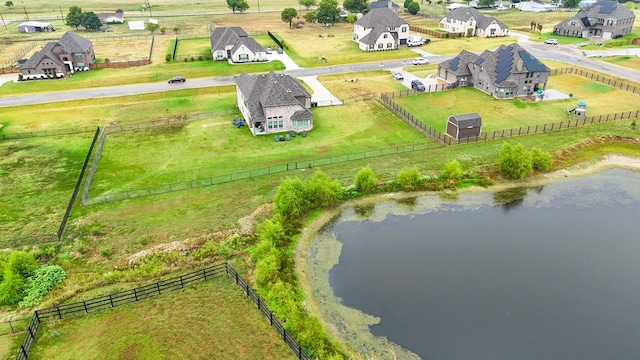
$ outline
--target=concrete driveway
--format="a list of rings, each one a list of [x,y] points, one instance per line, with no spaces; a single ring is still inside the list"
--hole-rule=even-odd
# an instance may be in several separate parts
[[[294,70],[301,69],[301,67],[296,64],[287,54],[285,50],[282,54],[278,54],[276,50],[272,50],[274,51],[270,54],[266,54],[269,61],[278,60],[282,62],[285,66],[286,71],[287,70]]]
[[[419,80],[425,85],[426,91],[430,91],[431,86],[431,91],[435,91],[435,86],[438,82],[435,74],[432,75],[426,78],[422,78],[414,75],[411,73],[404,70],[404,68],[389,68],[390,75],[395,72],[398,72],[404,75],[404,80],[398,81],[403,85],[409,89],[411,89],[411,82],[414,80]],[[415,66],[413,64],[407,66]],[[416,66],[420,65],[415,65]]]
[[[342,102],[326,89],[317,79],[317,75],[315,76],[308,76],[300,77],[298,78],[308,85],[313,91],[311,98],[311,102],[317,103],[317,106],[327,106],[342,105]]]
[[[14,74],[6,74],[0,75],[0,86],[1,86],[5,83],[10,82],[17,81],[18,77],[18,74],[16,73],[12,73]]]

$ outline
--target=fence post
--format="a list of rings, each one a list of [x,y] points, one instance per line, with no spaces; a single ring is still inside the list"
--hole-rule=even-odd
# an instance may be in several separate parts
[[[88,314],[88,310],[86,305],[86,301],[83,301],[83,305],[85,312],[85,314]]]
[[[60,308],[59,306],[57,307],[56,308],[58,314],[58,318],[61,319],[62,319],[61,312],[60,313]]]
[[[112,296],[110,293],[109,297],[111,308],[115,307],[114,306]]]

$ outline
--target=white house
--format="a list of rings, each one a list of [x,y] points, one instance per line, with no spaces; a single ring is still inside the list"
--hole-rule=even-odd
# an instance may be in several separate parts
[[[266,50],[257,41],[249,37],[247,33],[240,27],[218,27],[213,30],[210,35],[211,49],[214,62],[215,61],[229,60],[235,63],[263,61],[267,61]]]
[[[409,36],[409,26],[407,22],[398,17],[394,11],[388,8],[373,9],[354,23],[354,29],[352,35],[352,40],[358,43],[360,49],[364,51],[372,51],[395,50],[401,45],[405,45]]]
[[[440,22],[440,27],[447,32],[481,37],[489,37],[508,36],[509,32],[507,26],[499,20],[493,17],[487,17],[474,8],[470,7],[459,7],[450,11]]]

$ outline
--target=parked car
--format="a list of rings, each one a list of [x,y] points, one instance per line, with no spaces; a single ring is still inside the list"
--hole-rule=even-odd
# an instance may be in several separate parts
[[[283,49],[282,48],[278,48],[277,51],[278,54],[283,54]]]
[[[423,83],[421,81],[417,80],[412,80],[411,83],[411,88],[417,91],[425,91],[425,87]]]
[[[182,76],[176,76],[168,80],[168,83],[183,83],[187,80]]]
[[[396,80],[404,80],[404,77],[402,73],[398,72],[393,72],[395,73],[392,73],[393,78]]]
[[[614,39],[622,38],[623,36],[622,34],[619,34],[615,35],[611,38]]]
[[[429,63],[428,59],[422,57],[418,57],[413,59],[413,64],[416,65],[422,65],[429,64]]]
[[[266,47],[268,48],[265,48],[266,54],[272,54],[272,49],[270,47]]]
[[[557,39],[548,39],[544,41],[544,44],[557,45],[558,45],[558,43]]]

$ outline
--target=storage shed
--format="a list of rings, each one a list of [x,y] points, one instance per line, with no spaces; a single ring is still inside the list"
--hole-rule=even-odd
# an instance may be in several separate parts
[[[18,25],[18,32],[23,33],[48,32],[55,31],[55,30],[51,24],[52,23],[48,23],[36,21],[28,21],[22,23]]]
[[[479,137],[482,130],[482,123],[480,115],[477,113],[467,113],[469,114],[453,115],[448,118],[446,130],[447,134],[457,140],[462,138]]]

